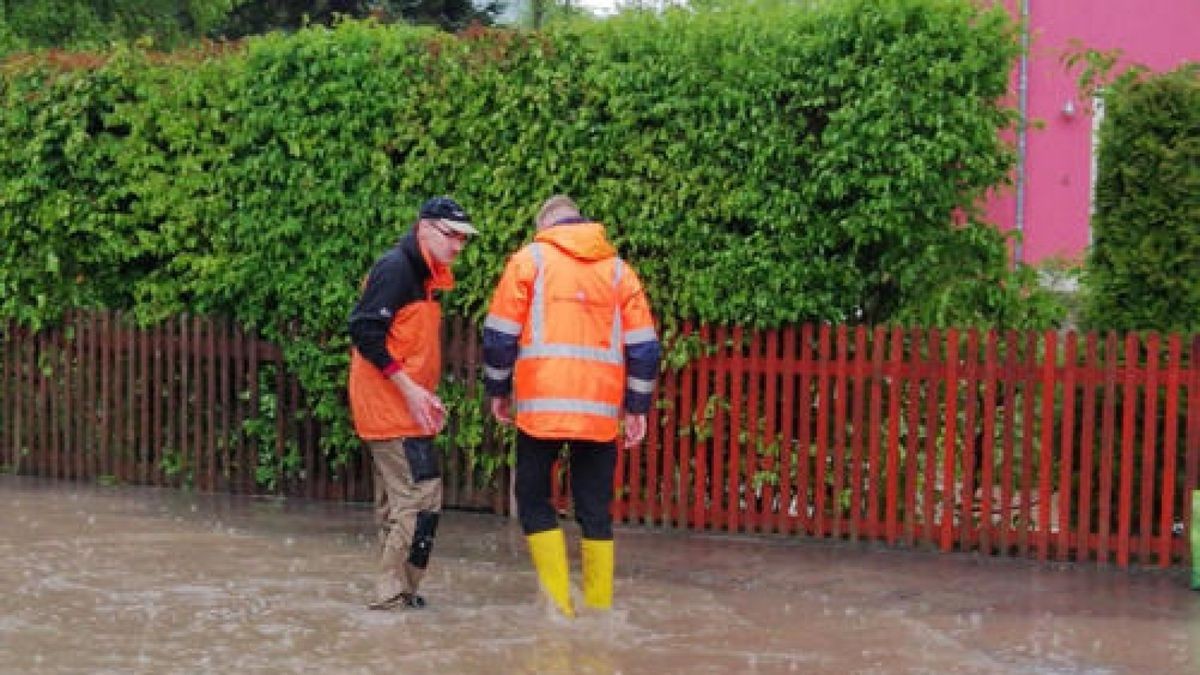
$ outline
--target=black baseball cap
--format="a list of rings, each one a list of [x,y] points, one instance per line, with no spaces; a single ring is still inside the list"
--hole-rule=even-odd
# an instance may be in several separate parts
[[[470,235],[477,235],[478,231],[472,224],[470,218],[463,208],[454,200],[446,196],[438,196],[428,200],[420,207],[419,218],[437,220],[447,227],[459,233]]]

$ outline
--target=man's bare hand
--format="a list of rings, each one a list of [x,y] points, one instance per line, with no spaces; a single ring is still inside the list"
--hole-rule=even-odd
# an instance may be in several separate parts
[[[415,383],[404,372],[397,372],[390,377],[404,397],[411,417],[422,429],[430,435],[438,434],[446,424],[446,411],[444,405],[436,395]]]
[[[624,443],[623,447],[627,449],[635,446],[642,442],[645,437],[647,429],[647,416],[643,414],[624,413]]]
[[[444,406],[437,396],[418,386],[405,395],[410,412],[418,425],[431,435],[435,434],[441,431],[445,424],[446,414]]]
[[[492,397],[490,400],[490,408],[492,416],[503,425],[511,425],[513,421],[510,410],[510,403],[508,397]]]

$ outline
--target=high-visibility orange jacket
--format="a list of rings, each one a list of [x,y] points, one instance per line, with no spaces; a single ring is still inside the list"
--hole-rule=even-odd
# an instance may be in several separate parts
[[[366,441],[429,435],[411,417],[406,400],[388,376],[401,369],[417,384],[434,392],[441,376],[440,331],[441,309],[433,291],[452,288],[453,277],[449,269],[430,260],[411,232],[376,261],[365,281],[361,298],[349,317],[349,330],[353,346],[349,378],[349,396],[353,421],[357,434]]]
[[[617,436],[620,410],[642,414],[649,410],[661,350],[645,291],[634,270],[623,262],[606,239],[602,224],[577,219],[562,221],[539,232],[533,241],[510,258],[493,296],[483,333],[486,390],[491,397],[513,395],[517,426],[527,434],[540,438],[610,441]]]

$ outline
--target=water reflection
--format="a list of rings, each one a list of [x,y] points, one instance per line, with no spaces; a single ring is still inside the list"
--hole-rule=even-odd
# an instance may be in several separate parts
[[[374,539],[370,511],[366,507],[211,496],[138,488],[101,488],[0,477],[0,672],[195,672],[604,673],[1108,673],[1200,673],[1200,593],[1189,592],[1181,573],[1128,572],[814,542],[622,528],[617,536],[616,610],[566,621],[538,603],[522,537],[513,523],[491,515],[446,513],[425,589],[432,607],[423,611],[371,612],[362,607],[372,585]]]

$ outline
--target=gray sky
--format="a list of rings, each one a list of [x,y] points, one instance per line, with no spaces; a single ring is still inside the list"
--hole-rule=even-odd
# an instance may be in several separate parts
[[[596,13],[609,13],[613,11],[615,4],[615,0],[577,0],[578,4]]]
[[[600,16],[612,13],[615,9],[617,0],[573,0],[577,4]],[[522,9],[528,5],[529,0],[508,0],[506,4],[505,9],[500,16],[501,21],[510,21],[514,20],[521,15]]]

